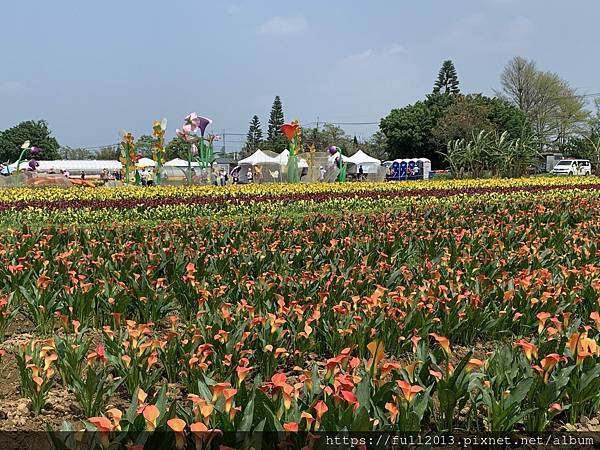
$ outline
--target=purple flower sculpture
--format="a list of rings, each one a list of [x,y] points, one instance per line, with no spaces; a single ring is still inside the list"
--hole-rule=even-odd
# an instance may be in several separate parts
[[[30,152],[31,156],[33,157],[37,157],[42,151],[42,149],[34,146],[35,147],[31,147]]]
[[[212,120],[208,118],[200,116],[198,116],[197,119],[198,128],[200,129],[201,136],[204,137],[205,131],[208,126],[212,123]]]
[[[39,164],[35,159],[31,159],[29,162],[29,169],[27,170],[35,171]]]
[[[335,146],[333,145],[328,148],[328,151],[330,155],[334,155],[338,152],[338,148]]]

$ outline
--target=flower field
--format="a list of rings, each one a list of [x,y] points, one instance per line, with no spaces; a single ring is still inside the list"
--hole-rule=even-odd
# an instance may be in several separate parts
[[[277,432],[294,444],[296,433],[327,431],[481,431],[498,432],[564,430],[596,415],[600,404],[600,179],[540,179],[370,184],[253,186],[229,188],[19,189],[0,191],[0,217],[4,231],[0,241],[0,373],[7,381],[0,389],[1,428],[8,430],[94,430],[97,448],[145,442],[158,448],[252,447],[249,436],[232,431]],[[77,434],[55,437],[73,447]]]

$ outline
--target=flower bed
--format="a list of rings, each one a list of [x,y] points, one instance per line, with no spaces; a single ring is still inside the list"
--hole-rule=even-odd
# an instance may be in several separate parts
[[[243,444],[232,430],[273,432],[360,431],[477,431],[554,430],[595,414],[600,400],[600,265],[600,194],[594,181],[537,179],[532,182],[500,182],[408,184],[335,186],[335,199],[325,185],[264,188],[167,190],[65,191],[42,192],[48,202],[107,202],[87,205],[86,214],[116,210],[131,220],[139,204],[159,215],[168,208],[197,213],[190,205],[232,204],[243,217],[191,217],[157,223],[23,225],[0,238],[0,337],[4,337],[2,368],[16,368],[0,406],[5,411],[23,396],[40,429],[55,397],[70,398],[74,406],[68,424],[54,425],[54,429],[97,429],[99,444],[148,438],[193,446],[202,438],[237,448]],[[2,193],[5,204],[34,201],[30,191]],[[298,216],[282,214],[291,205],[297,205]],[[171,430],[171,434],[144,435],[147,430]],[[325,214],[337,207],[347,208],[347,214]],[[2,214],[20,214],[20,208]],[[408,208],[396,207],[404,200]]]

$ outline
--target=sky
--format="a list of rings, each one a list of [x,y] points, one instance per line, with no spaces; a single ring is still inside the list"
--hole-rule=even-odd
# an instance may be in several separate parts
[[[392,110],[423,98],[431,89],[443,60],[454,60],[463,92],[493,94],[505,63],[517,55],[535,60],[541,69],[556,72],[582,93],[600,93],[600,61],[596,47],[600,3],[596,0],[457,0],[376,0],[369,2],[342,0],[317,1],[235,0],[203,1],[111,0],[93,1],[69,0],[2,1],[0,23],[0,131],[24,121],[45,119],[61,145],[88,148],[117,143],[122,129],[138,135],[151,133],[152,120],[168,118],[168,135],[172,137],[186,115],[193,111],[213,119],[212,132],[226,135],[226,150],[237,151],[243,138],[252,115],[259,115],[265,131],[274,95],[281,96],[287,120],[298,119],[302,122],[377,122]],[[377,125],[345,125],[347,132],[364,138],[377,130]]]

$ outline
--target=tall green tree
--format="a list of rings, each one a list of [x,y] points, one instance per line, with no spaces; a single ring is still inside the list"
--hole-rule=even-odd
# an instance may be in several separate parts
[[[176,136],[166,145],[165,150],[165,158],[168,160],[174,159],[176,158],[187,159],[188,152],[190,144],[186,142],[182,139],[180,137]]]
[[[135,143],[136,153],[140,154],[143,157],[152,158],[153,154],[153,147],[156,141],[154,137],[150,135],[142,135],[137,139]]]
[[[389,159],[389,155],[387,149],[387,140],[384,133],[380,131],[376,131],[370,139],[360,145],[364,146],[364,151],[369,155],[375,158],[379,159],[383,162]]]
[[[280,152],[287,147],[287,140],[281,131],[281,127],[285,122],[283,108],[281,100],[279,96],[276,96],[273,103],[270,114],[267,135],[267,149],[273,151]]]
[[[392,110],[389,115],[381,120],[380,129],[386,137],[388,155],[392,159],[424,157],[430,159],[434,167],[442,166],[443,160],[438,151],[443,150],[433,136],[433,130],[438,121],[455,101],[455,96],[437,93],[427,95],[426,101],[419,101],[403,108]]]
[[[331,145],[335,145],[342,148],[346,155],[351,154],[356,150],[353,145],[353,139],[345,133],[345,131],[337,125],[326,123],[319,128],[303,128],[302,135],[302,142],[305,150],[312,145],[320,152],[324,152]]]
[[[263,133],[261,127],[260,120],[258,116],[254,115],[250,123],[245,145],[240,154],[242,158],[247,156],[255,152],[260,146],[263,141]]]
[[[458,94],[460,93],[458,76],[454,64],[451,60],[445,60],[439,72],[438,77],[434,85],[433,93],[454,94]]]
[[[489,98],[480,94],[461,95],[456,96],[454,101],[440,118],[432,131],[433,136],[439,148],[445,148],[448,142],[460,139],[468,140],[482,131],[494,131],[500,134],[507,132],[507,138],[517,139],[531,133],[524,113],[514,106],[498,98]]]
[[[41,120],[39,121],[27,121],[19,124],[0,133],[0,161],[4,162],[8,161],[13,162],[17,160],[21,153],[21,145],[26,141],[30,141],[31,146],[39,147],[44,151],[36,158],[42,160],[51,160],[60,159],[59,150],[60,146],[56,139],[52,136],[46,121]],[[32,155],[26,155],[27,159]]]
[[[539,70],[534,62],[520,57],[515,57],[505,67],[501,77],[501,89],[499,93],[504,99],[522,110],[525,114],[532,128],[535,143],[540,151],[556,150],[563,151],[568,148],[570,142],[581,130],[589,115],[585,108],[585,102],[569,84],[568,82],[556,74]]]

